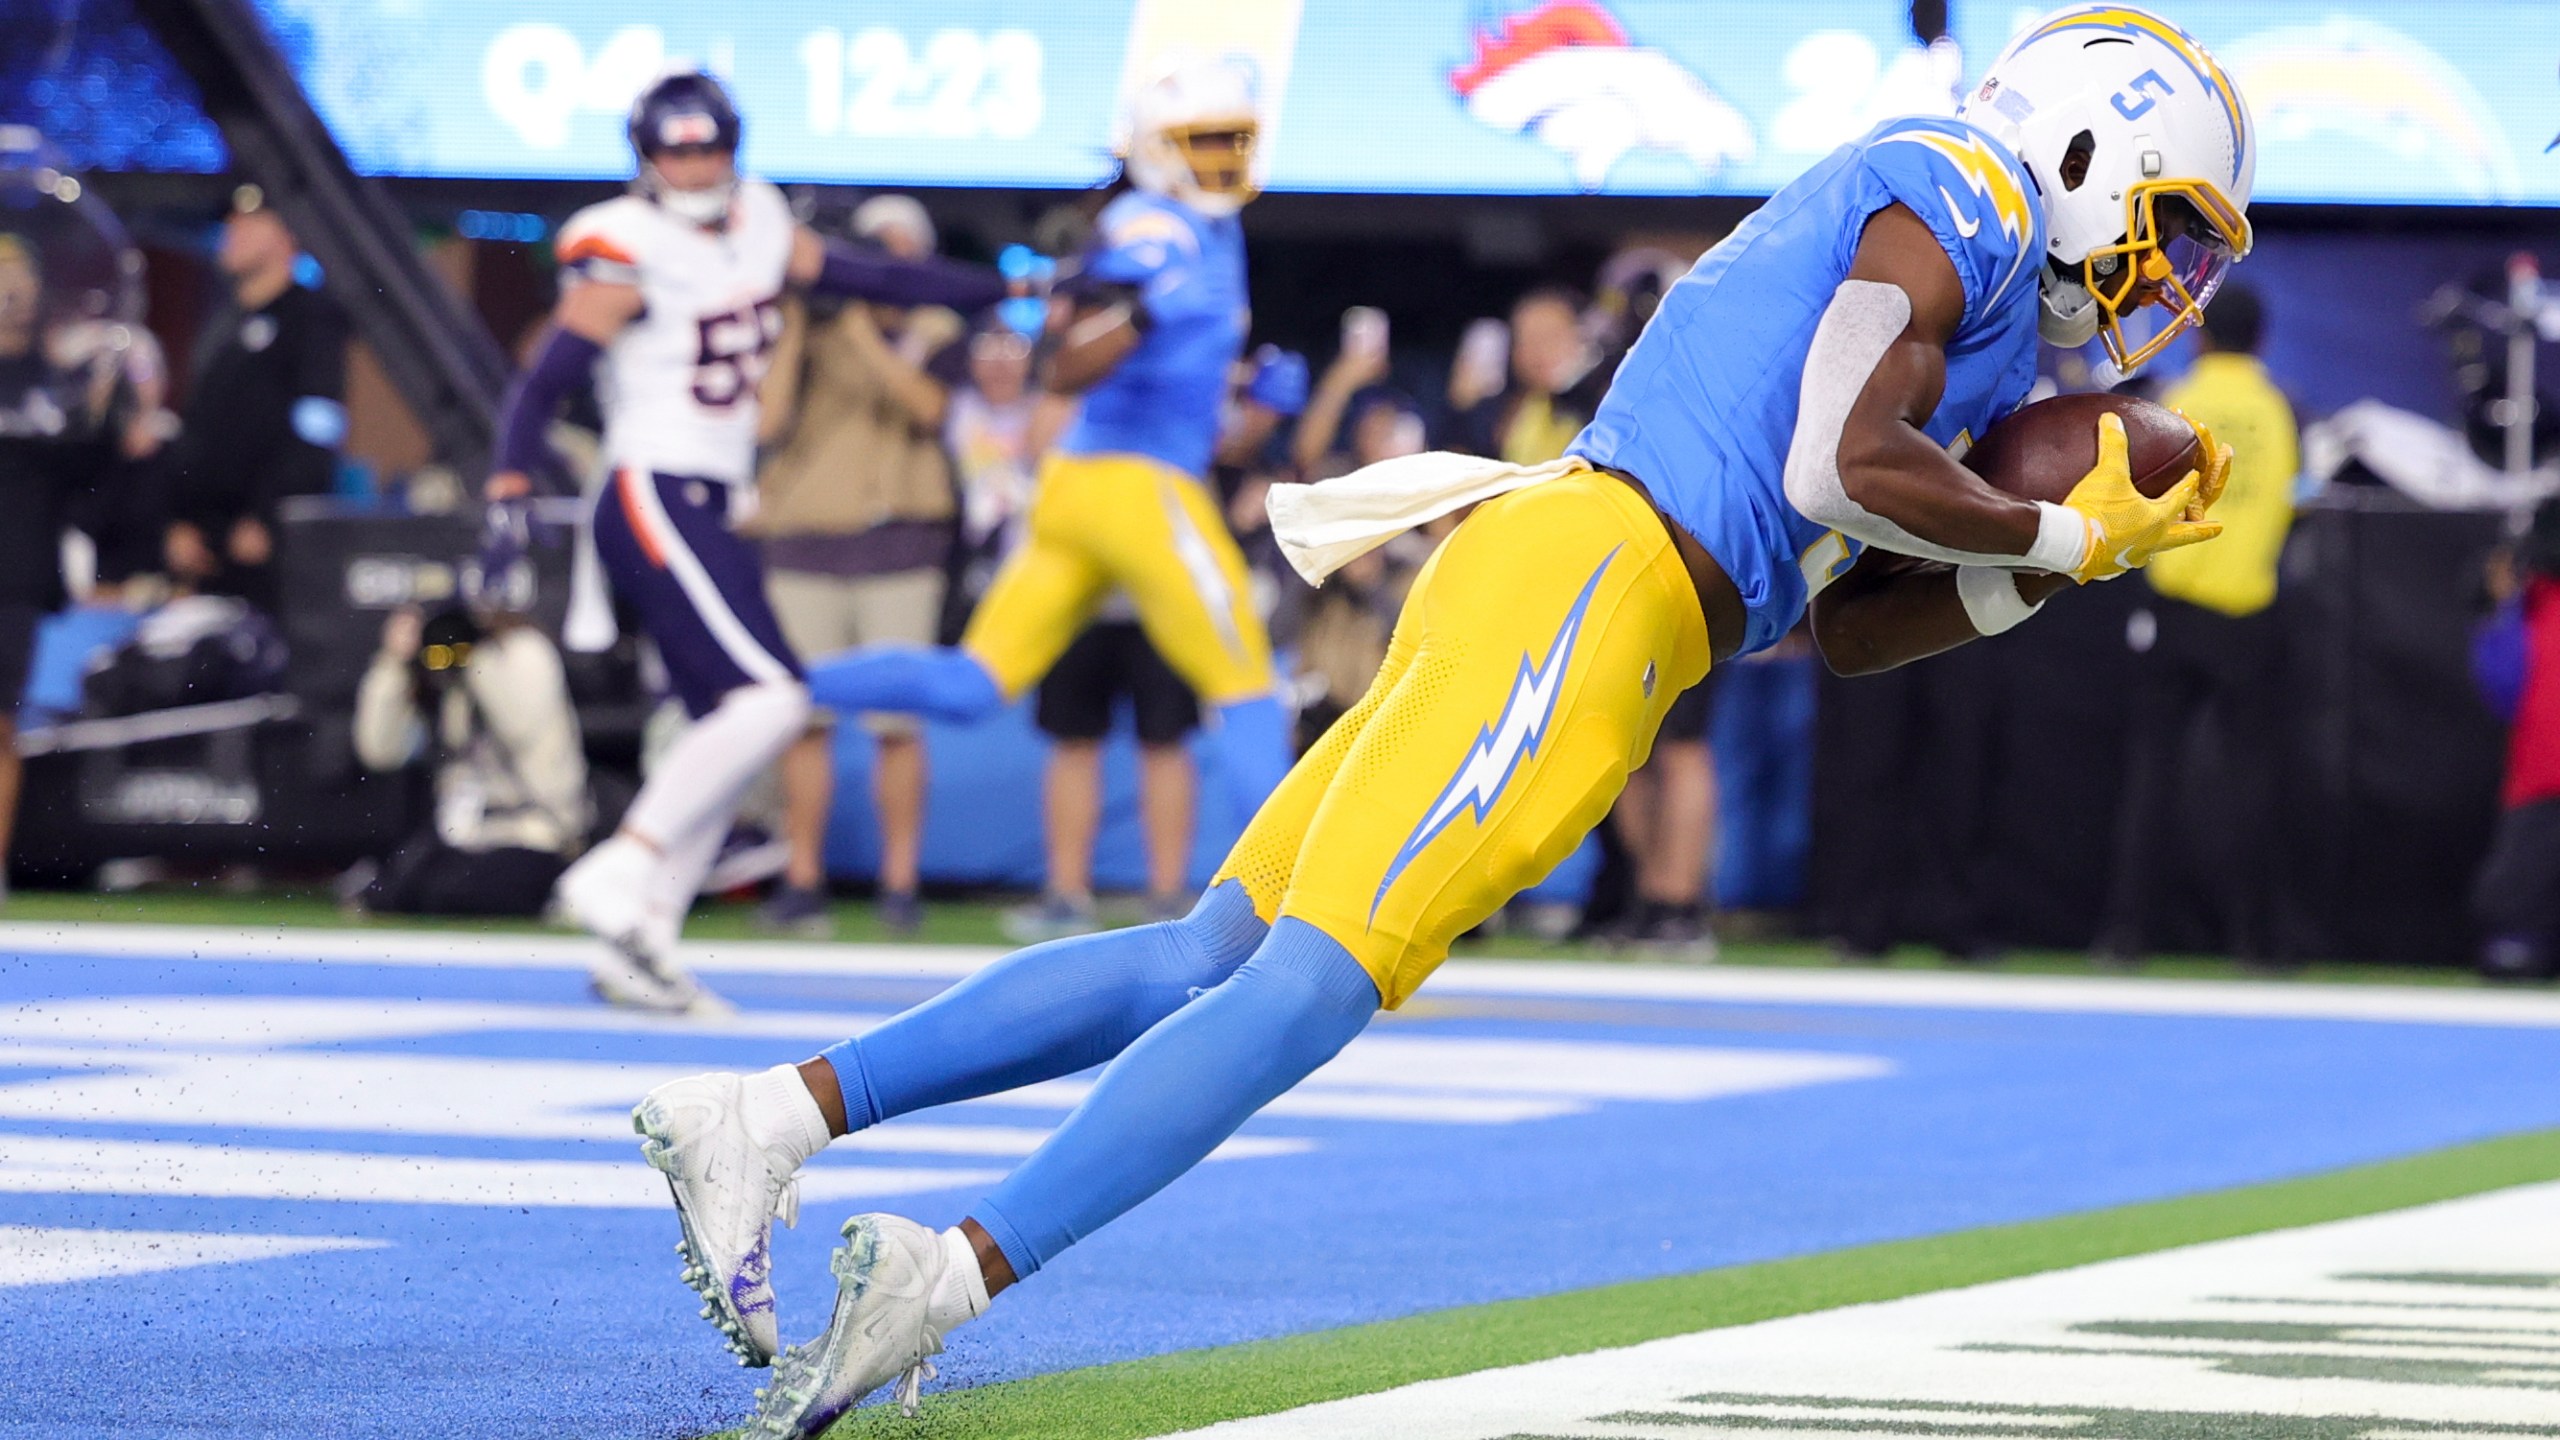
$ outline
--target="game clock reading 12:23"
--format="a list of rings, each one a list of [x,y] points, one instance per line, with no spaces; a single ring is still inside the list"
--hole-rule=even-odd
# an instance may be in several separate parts
[[[453,177],[610,178],[628,173],[622,115],[638,88],[672,63],[701,63],[731,81],[748,116],[748,167],[776,180],[870,184],[1082,187],[1109,176],[1119,102],[1133,83],[1179,52],[1244,57],[1263,81],[1267,180],[1273,190],[1436,193],[1767,194],[1884,115],[1947,111],[2018,25],[2045,5],[1955,0],[1947,39],[1925,48],[1910,33],[1908,6],[1883,0],[1806,0],[1784,7],[1672,0],[849,0],[815,5],[799,0],[440,0],[258,0],[288,58],[358,167],[377,173]],[[2290,0],[2213,0],[2172,11],[2211,47],[2249,98],[2259,126],[2258,198],[2272,201],[2560,205],[2560,5],[2544,0],[2342,0],[2308,9]]]

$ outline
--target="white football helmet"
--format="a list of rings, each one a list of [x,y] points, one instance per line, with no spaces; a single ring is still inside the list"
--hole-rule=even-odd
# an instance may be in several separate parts
[[[2027,27],[2003,50],[1957,113],[2010,146],[2041,189],[2049,235],[2039,330],[2053,344],[2075,346],[2100,337],[2117,368],[2129,375],[2197,320],[2232,265],[2248,253],[2252,237],[2247,215],[2256,159],[2254,127],[2244,98],[2215,61],[2193,37],[2151,12],[2127,5],[2081,4],[2052,12]],[[2174,313],[2147,342],[2132,346],[2122,330],[2124,316],[2151,303]]]
[[[1174,199],[1211,218],[1234,215],[1259,193],[1262,172],[1256,76],[1246,62],[1231,60],[1188,60],[1173,65],[1136,91],[1130,102],[1124,156],[1129,179],[1141,189]]]

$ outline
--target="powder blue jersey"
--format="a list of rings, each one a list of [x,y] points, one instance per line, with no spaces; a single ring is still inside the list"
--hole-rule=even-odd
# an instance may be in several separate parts
[[[2032,183],[2006,148],[1961,120],[1916,117],[1890,120],[1825,159],[1774,196],[1670,288],[1571,453],[1636,476],[1670,517],[1701,541],[1737,586],[1748,612],[1744,652],[1766,648],[1792,628],[1814,594],[1849,567],[1863,546],[1804,518],[1783,494],[1784,465],[1796,422],[1803,367],[1816,326],[1850,267],[1869,215],[1899,201],[1927,223],[1953,261],[1966,297],[1963,318],[1947,349],[1946,389],[1924,432],[1958,453],[2023,400],[2035,376],[2038,268],[2044,247],[2042,208]]]
[[[1242,232],[1237,218],[1206,218],[1170,199],[1134,189],[1115,198],[1101,213],[1095,247],[1085,260],[1085,273],[1098,279],[1138,287],[1150,323],[1137,348],[1086,395],[1080,416],[1059,444],[1067,454],[1134,453],[1150,456],[1196,477],[1209,469],[1232,364],[1241,352],[1249,324]]]

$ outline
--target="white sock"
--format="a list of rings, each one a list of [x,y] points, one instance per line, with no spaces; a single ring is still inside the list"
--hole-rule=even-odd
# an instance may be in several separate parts
[[[691,725],[653,764],[649,778],[625,815],[624,825],[671,851],[700,827],[724,823],[748,782],[778,757],[805,729],[811,708],[806,689],[796,682],[750,685],[731,692],[719,705]]]
[[[990,1302],[979,1260],[971,1240],[956,1225],[940,1233],[946,1265],[928,1300],[927,1324],[938,1334],[947,1336],[953,1329],[985,1312]]]
[[[810,1094],[796,1066],[785,1064],[743,1078],[742,1114],[749,1136],[769,1152],[779,1151],[789,1156],[795,1169],[829,1144],[828,1126],[816,1099]]]

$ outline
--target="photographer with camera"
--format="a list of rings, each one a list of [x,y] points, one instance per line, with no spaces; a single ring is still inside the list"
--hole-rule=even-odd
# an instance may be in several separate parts
[[[542,913],[555,880],[584,845],[591,817],[581,736],[560,656],[550,639],[524,617],[531,598],[531,569],[523,558],[522,518],[494,512],[490,535],[464,576],[466,604],[427,613],[406,607],[387,618],[378,652],[359,687],[354,723],[354,748],[367,769],[383,773],[431,760],[434,776],[434,823],[388,857],[352,899],[365,910],[384,913],[531,917]]]

